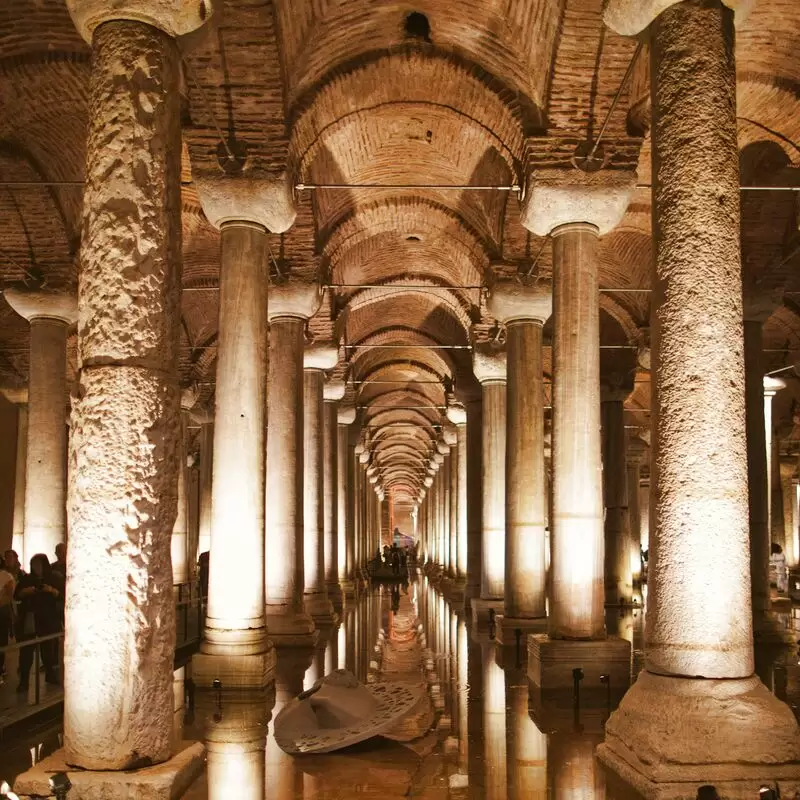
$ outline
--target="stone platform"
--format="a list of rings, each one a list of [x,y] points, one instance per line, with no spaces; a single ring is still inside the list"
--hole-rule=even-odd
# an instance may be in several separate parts
[[[550,639],[546,634],[530,634],[527,641],[528,657],[527,675],[530,681],[543,691],[570,689],[574,683],[573,670],[579,668],[583,671],[582,689],[587,691],[600,690],[604,685],[601,681],[602,674],[608,676],[613,691],[629,687],[631,676],[631,643],[618,637],[587,641]]]
[[[535,619],[508,617],[499,613],[496,617],[496,642],[505,647],[515,647],[517,643],[517,631],[521,631],[520,646],[523,655],[527,655],[527,634],[545,634],[547,629],[547,618],[545,617]]]
[[[479,631],[484,632],[488,629],[490,617],[490,609],[494,611],[496,620],[497,616],[501,614],[504,608],[504,602],[502,599],[492,600],[488,600],[480,598],[474,598],[470,600],[470,606],[472,618],[472,623],[475,629]]]
[[[644,671],[606,724],[606,740],[597,750],[598,757],[614,778],[649,800],[682,800],[695,797],[697,786],[711,783],[725,800],[741,800],[758,797],[760,786],[778,784],[782,797],[793,797],[800,788],[800,731],[791,710],[767,690],[757,677],[720,680],[667,677]]]
[[[17,778],[14,783],[14,791],[22,798],[43,798],[52,797],[49,781],[51,775],[58,772],[65,772],[73,786],[68,795],[69,800],[172,800],[182,797],[205,768],[205,748],[201,742],[183,742],[183,748],[173,758],[161,764],[137,770],[121,771],[93,771],[72,769],[66,765],[64,749],[60,749]]]

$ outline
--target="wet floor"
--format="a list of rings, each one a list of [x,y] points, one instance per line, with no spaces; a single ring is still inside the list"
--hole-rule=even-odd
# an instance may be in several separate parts
[[[346,607],[337,626],[322,631],[316,649],[279,651],[275,687],[266,693],[194,690],[186,710],[184,736],[206,742],[208,759],[206,772],[184,796],[191,800],[249,799],[258,800],[343,800],[347,798],[392,798],[517,800],[523,798],[634,800],[637,796],[607,777],[593,755],[602,738],[604,725],[624,687],[581,686],[578,698],[572,691],[544,696],[531,689],[527,680],[524,653],[497,645],[490,630],[476,632],[462,609],[451,606],[423,577],[402,586],[374,588]],[[347,668],[367,684],[383,680],[424,683],[429,701],[390,739],[378,737],[333,754],[293,757],[282,752],[273,739],[272,720],[288,701],[336,668]],[[800,697],[800,670],[796,648],[757,649],[758,672],[763,682],[796,711]],[[631,676],[642,667],[643,610],[608,611],[607,630],[632,642]],[[15,771],[35,749],[37,738],[51,743],[58,740],[52,731],[37,733],[0,758],[0,766]],[[793,625],[792,610],[787,607],[781,618],[785,626]]]

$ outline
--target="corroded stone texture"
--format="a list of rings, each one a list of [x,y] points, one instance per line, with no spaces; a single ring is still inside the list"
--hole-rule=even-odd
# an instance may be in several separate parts
[[[544,474],[544,398],[542,354],[542,321],[524,320],[509,322],[507,343],[508,355],[506,474],[506,509],[505,596],[504,616],[515,618],[529,618],[544,617],[546,584],[545,549],[546,505]]]
[[[604,22],[613,30],[621,35],[634,36],[642,32],[666,9],[683,0],[610,0],[604,10]],[[725,5],[736,11],[737,24],[746,16],[755,0],[724,0]]]
[[[654,285],[655,417],[654,469],[656,486],[648,610],[647,669],[659,673],[735,679],[753,674],[750,582],[741,273],[739,238],[739,184],[735,110],[735,80],[733,14],[718,3],[691,0],[665,10],[652,26],[651,71],[653,78],[653,144],[656,260]],[[686,91],[689,74],[693,90]]]
[[[553,507],[551,523],[551,563],[552,585],[549,631],[553,638],[602,638],[604,634],[603,569],[604,552],[600,432],[600,412],[599,317],[597,273],[597,228],[587,224],[561,226],[554,233],[553,253],[554,293],[552,462],[553,478]]]
[[[166,760],[170,755],[175,628],[169,541],[176,514],[179,400],[177,366],[181,269],[179,83],[178,53],[174,41],[156,29],[135,22],[109,22],[95,30],[79,300],[78,339],[79,388],[73,407],[69,483],[70,539],[66,608],[64,737],[68,763],[90,769],[124,769]]]

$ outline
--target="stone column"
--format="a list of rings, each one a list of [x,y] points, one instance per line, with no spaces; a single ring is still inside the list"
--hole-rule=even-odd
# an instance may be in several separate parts
[[[344,526],[339,530],[340,511],[339,507],[340,495],[344,485],[339,476],[339,432],[337,403],[344,397],[345,385],[343,381],[326,381],[323,390],[323,451],[324,455],[323,474],[323,526],[325,578],[327,593],[335,609],[341,609],[342,591],[339,579],[340,553],[340,539],[342,544],[341,554],[344,554]]]
[[[181,270],[180,165],[180,55],[173,36],[199,28],[208,9],[198,5],[179,14],[161,3],[138,3],[135,21],[119,18],[125,13],[111,3],[71,0],[69,8],[77,27],[93,49],[78,304],[77,354],[78,388],[73,402],[69,465],[70,554],[66,598],[64,744],[66,764],[88,770],[129,770],[166,761],[171,756],[175,630],[170,543],[176,513],[179,416],[178,364]],[[62,481],[61,455],[64,439],[64,322],[50,333],[58,340],[58,355],[48,369],[50,380],[58,380],[51,431],[36,428],[33,404],[38,393],[32,377],[28,464],[38,460],[32,435],[54,448],[50,480]],[[45,503],[40,492],[36,505],[63,513],[63,488]],[[55,537],[63,539],[63,521],[51,520]],[[126,793],[136,794],[133,775],[127,775]],[[26,506],[26,525],[35,520]],[[28,468],[28,493],[34,488]]]
[[[633,586],[630,556],[631,548],[631,537],[626,468],[626,440],[624,422],[624,403],[631,389],[602,385],[601,391],[602,448],[603,478],[605,566],[605,606],[627,606],[632,604]]]
[[[27,451],[28,419],[28,392],[26,388],[13,389],[5,388],[0,390],[9,402],[15,405],[17,413],[17,430],[15,456],[14,501],[12,523],[12,529],[11,548],[16,552],[24,567],[29,561],[25,561],[24,538],[25,498],[25,486]]]
[[[200,687],[220,678],[224,687],[261,688],[273,680],[276,655],[266,633],[264,582],[265,564],[264,533],[264,512],[266,412],[268,267],[266,227],[246,218],[236,222],[220,222],[211,215],[210,220],[220,228],[220,285],[213,451],[212,508],[210,527],[208,608],[200,654],[193,658],[193,678]],[[207,187],[200,197],[213,210],[214,191]],[[208,453],[208,442],[201,443]],[[201,451],[201,470],[205,459]]]
[[[467,414],[466,409],[462,404],[450,403],[447,412],[448,419],[456,426],[456,465],[453,471],[456,489],[455,500],[455,550],[456,554],[455,563],[455,584],[452,591],[460,596],[453,599],[460,599],[465,590],[468,570],[467,556],[468,550],[468,467]]]
[[[506,426],[506,353],[498,348],[475,345],[473,351],[473,371],[482,388],[482,525],[481,578],[480,602],[473,604],[473,617],[479,622],[487,614],[490,606],[500,610],[503,606],[505,562],[505,478]],[[475,612],[476,607],[480,609],[476,617]]]
[[[467,574],[466,597],[472,605],[472,600],[480,596],[480,583],[482,552],[482,534],[483,498],[481,489],[483,456],[482,447],[482,420],[483,414],[482,403],[479,399],[466,403],[467,462]]]
[[[449,536],[448,551],[447,577],[451,583],[457,579],[458,543],[459,463],[458,436],[456,426],[444,426],[443,432],[444,440],[450,449],[449,466],[448,509],[449,513],[448,524],[448,532]]]
[[[320,296],[317,284],[291,283],[272,287],[269,305],[270,334],[269,349],[267,467],[266,512],[266,591],[268,624],[273,641],[279,645],[310,645],[315,630],[313,621],[304,607],[304,450],[303,421],[304,417],[303,374],[304,331],[306,323],[319,307]]]
[[[30,323],[30,358],[28,394],[29,398],[26,452],[24,554],[20,552],[26,572],[31,555],[43,553],[53,560],[56,545],[66,540],[66,478],[67,424],[66,413],[68,398],[66,378],[66,348],[68,328],[77,320],[76,298],[68,292],[29,291],[8,287],[3,294],[10,306]]]
[[[356,414],[354,407],[339,408],[338,419],[340,468],[339,472],[340,498],[339,518],[340,534],[340,556],[344,554],[344,575],[340,574],[340,582],[346,597],[354,595],[355,583],[355,500],[354,495],[355,471],[355,459],[354,448],[350,441],[351,436],[350,427],[355,420]]]
[[[214,443],[215,437],[213,416],[199,409],[192,412],[192,419],[200,423],[199,444],[199,488],[198,555],[210,551],[211,543],[212,519],[212,495],[213,489]]]
[[[190,389],[185,389],[181,392],[180,407],[177,477],[177,510],[172,532],[171,547],[171,556],[173,580],[173,585],[180,585],[189,581],[190,573],[190,567],[188,559],[188,538],[188,504],[186,480],[187,464],[187,449],[186,445],[188,420],[188,412],[194,405],[196,401],[196,393]]]
[[[779,515],[774,498],[779,488],[779,469],[777,465],[776,448],[772,416],[773,400],[776,394],[787,386],[783,379],[765,375],[763,379],[763,391],[767,488],[767,526],[769,542],[778,541],[782,536],[782,521],[776,522],[775,517]]]
[[[641,602],[641,561],[642,539],[642,517],[643,513],[640,503],[641,487],[641,466],[648,458],[648,448],[642,440],[630,435],[627,440],[626,456],[627,499],[630,527],[630,565],[634,590],[634,602]]]
[[[338,359],[337,347],[321,344],[316,344],[307,348],[304,355],[303,394],[303,434],[304,444],[303,467],[304,472],[303,489],[304,567],[305,607],[317,624],[330,624],[333,620],[333,607],[327,593],[325,539],[324,529],[325,471],[324,397],[325,371],[334,368]]]
[[[771,785],[778,776],[794,790],[800,777],[800,733],[792,712],[763,686],[754,673],[749,569],[748,486],[739,222],[739,163],[737,142],[734,13],[717,0],[687,0],[666,5],[610,0],[605,19],[620,33],[639,34],[643,25],[619,26],[640,12],[649,28],[652,97],[653,219],[655,257],[653,287],[654,377],[653,477],[655,489],[644,669],[606,725],[606,741],[597,751],[604,763],[648,795],[674,794],[689,783],[723,784],[725,796],[755,796],[761,783]]]
[[[546,501],[544,468],[544,389],[543,382],[542,329],[552,312],[552,290],[550,284],[540,283],[530,285],[508,281],[494,286],[487,306],[490,313],[507,327],[507,383],[505,537],[505,598],[502,623],[498,624],[498,639],[505,644],[514,644],[514,629],[528,630],[543,629],[542,619],[546,616],[546,572],[545,555]]]
[[[796,568],[800,559],[800,540],[798,540],[798,508],[796,484],[798,480],[797,475],[797,457],[781,457],[780,464],[781,485],[784,516],[784,537],[785,545],[784,550],[788,567],[792,569]]]

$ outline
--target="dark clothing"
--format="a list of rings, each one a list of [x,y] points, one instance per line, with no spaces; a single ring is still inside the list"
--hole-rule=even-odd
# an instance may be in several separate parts
[[[23,576],[17,586],[15,592],[15,598],[19,603],[16,630],[16,637],[18,642],[59,632],[61,628],[61,608],[64,586],[59,574],[49,571],[44,576],[38,577],[32,574]],[[46,672],[46,680],[55,681],[54,668],[56,664],[58,649],[58,641],[54,639],[40,644],[40,652]],[[27,686],[34,655],[34,646],[22,647],[20,654],[20,686]]]
[[[0,607],[0,649],[8,645],[12,627],[12,607],[10,605]],[[0,675],[2,675],[5,665],[6,656],[4,652],[0,652]]]

